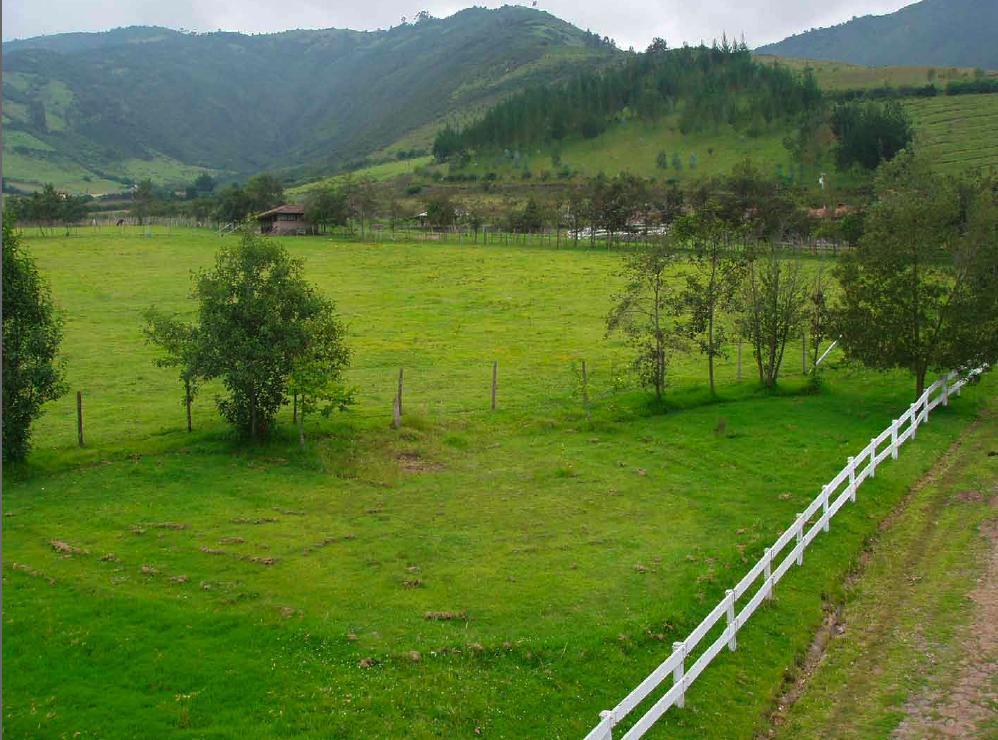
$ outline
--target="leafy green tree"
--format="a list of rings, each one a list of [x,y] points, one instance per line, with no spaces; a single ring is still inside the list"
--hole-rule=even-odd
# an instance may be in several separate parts
[[[658,153],[656,157],[656,167],[663,170],[667,170],[669,166],[669,158],[667,152],[663,150]]]
[[[341,189],[333,187],[322,187],[310,192],[305,200],[305,218],[308,222],[324,228],[347,225],[349,218],[349,206],[346,195]]]
[[[451,226],[456,222],[456,210],[454,205],[450,198],[445,195],[437,195],[428,201],[426,209],[427,219],[430,225],[439,228],[443,228]]]
[[[30,448],[32,423],[40,414],[43,403],[61,396],[65,391],[62,368],[56,359],[62,336],[62,324],[53,304],[48,286],[40,276],[32,259],[21,252],[19,241],[11,227],[12,217],[5,213],[2,228],[2,444],[4,460],[24,460]]]
[[[634,365],[643,384],[654,389],[656,400],[661,401],[665,389],[669,350],[676,346],[676,333],[672,318],[672,307],[675,303],[668,274],[677,261],[679,255],[670,240],[661,240],[648,247],[625,257],[623,270],[624,288],[612,298],[613,306],[607,318],[607,333],[621,332],[636,350]]]
[[[781,255],[776,242],[771,242],[749,252],[747,267],[747,277],[742,287],[740,325],[741,333],[752,345],[761,383],[768,388],[776,387],[786,347],[791,337],[796,336],[806,317],[808,284],[798,258]]]
[[[707,357],[710,393],[715,395],[715,358],[724,357],[727,337],[721,316],[733,307],[736,295],[745,273],[745,257],[737,239],[732,237],[732,230],[719,218],[708,210],[702,210],[679,219],[675,227],[676,235],[691,246],[691,270],[685,275],[685,285],[678,297],[679,309],[684,317],[680,330],[696,344],[702,354]]]
[[[137,218],[139,224],[143,224],[150,214],[156,197],[155,190],[151,180],[145,179],[138,183],[132,194],[133,205],[131,211],[133,215]]]
[[[201,194],[209,194],[215,191],[216,183],[215,179],[210,175],[206,173],[202,173],[195,180],[193,184],[196,191]]]
[[[934,173],[925,162],[906,152],[881,168],[875,180],[876,199],[868,210],[858,248],[843,256],[836,271],[842,294],[833,311],[846,355],[876,369],[907,368],[914,373],[916,396],[925,389],[927,372],[995,361],[998,356],[998,210],[995,180],[991,177],[965,183]]]
[[[344,329],[332,311],[317,314],[305,320],[304,325],[305,346],[293,361],[288,386],[291,393],[297,398],[298,406],[297,422],[300,446],[305,446],[304,427],[304,416],[317,411],[325,417],[336,410],[345,411],[353,402],[353,392],[346,387],[341,378],[349,353],[343,342]]]
[[[245,190],[237,184],[232,184],[225,188],[218,194],[215,216],[219,222],[226,223],[241,223],[255,210]]]
[[[291,257],[278,242],[262,238],[246,230],[239,242],[226,245],[219,251],[214,268],[195,275],[193,295],[198,304],[196,323],[188,329],[157,330],[155,323],[147,324],[147,334],[162,345],[168,357],[181,358],[185,373],[202,380],[219,378],[228,394],[218,399],[219,412],[241,433],[256,441],[267,436],[290,387],[309,394],[312,403],[333,394],[310,379],[313,367],[321,367],[328,385],[337,383],[350,355],[343,341],[344,332],[331,302],[317,293],[304,279],[302,262]],[[171,350],[170,343],[177,336],[190,338],[190,345],[183,339],[180,351]]]
[[[144,315],[145,323],[144,332],[148,341],[158,346],[164,354],[154,362],[157,366],[167,368],[177,368],[184,388],[184,402],[186,410],[188,432],[192,431],[191,406],[197,392],[200,378],[198,357],[199,347],[196,327],[186,323],[153,307],[147,310]]]
[[[834,110],[831,117],[833,131],[838,140],[836,151],[836,161],[839,168],[845,170],[856,164],[870,170],[874,169],[883,161],[890,160],[911,143],[913,136],[913,126],[910,118],[898,101],[891,100],[883,103],[873,101],[840,103]]]
[[[679,171],[683,169],[682,159],[677,151],[672,155],[672,166],[674,170]]]
[[[267,173],[263,173],[252,177],[245,184],[244,191],[250,213],[260,213],[274,208],[283,203],[284,199],[284,190],[280,180],[274,175]]]

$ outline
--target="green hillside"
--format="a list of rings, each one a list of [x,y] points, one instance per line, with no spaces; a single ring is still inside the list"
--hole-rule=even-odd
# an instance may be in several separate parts
[[[830,28],[814,29],[756,49],[757,53],[789,57],[840,61],[872,66],[891,65],[977,67],[985,69],[998,69],[998,46],[995,42],[995,35],[998,30],[998,4],[991,0],[922,0],[891,14],[877,16],[867,15]]]
[[[384,31],[366,32],[333,29],[250,36],[232,33],[185,34],[164,29],[122,29],[102,34],[72,34],[4,44],[4,129],[29,135],[5,143],[5,154],[14,153],[3,173],[10,183],[28,187],[47,180],[74,189],[97,189],[147,173],[163,184],[185,182],[202,170],[242,175],[269,168],[301,174],[325,172],[363,161],[371,153],[393,158],[397,151],[386,149],[412,132],[449,118],[460,118],[527,84],[558,79],[580,69],[610,62],[620,53],[597,38],[545,13],[514,6],[497,10],[469,9],[442,20],[430,18]]]

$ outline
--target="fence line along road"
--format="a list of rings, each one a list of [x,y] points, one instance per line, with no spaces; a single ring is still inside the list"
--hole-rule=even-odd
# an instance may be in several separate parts
[[[940,405],[947,405],[952,394],[959,394],[967,383],[984,372],[984,366],[967,373],[963,378],[956,370],[936,381],[910,406],[906,412],[876,437],[855,457],[850,457],[847,464],[782,534],[746,574],[683,641],[674,643],[672,653],[612,709],[600,713],[600,721],[584,740],[612,740],[614,728],[668,678],[672,676],[672,685],[622,737],[626,740],[642,737],[667,710],[674,706],[682,709],[686,692],[706,668],[726,647],[733,652],[737,647],[737,634],[764,600],[771,598],[775,586],[794,564],[803,565],[803,553],[821,531],[828,532],[831,520],[848,501],[855,501],[857,488],[866,480],[875,476],[878,465],[888,458],[897,459],[899,448],[907,441],[915,438],[918,427],[928,421],[930,412]],[[689,664],[701,641],[722,618],[726,621],[724,631]],[[739,611],[737,603],[762,577],[762,583]],[[792,542],[794,546],[784,555],[784,551]]]

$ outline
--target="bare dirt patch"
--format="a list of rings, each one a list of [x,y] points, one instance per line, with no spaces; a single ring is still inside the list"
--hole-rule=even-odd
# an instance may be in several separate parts
[[[71,545],[65,541],[57,540],[50,540],[49,543],[50,547],[57,553],[68,556],[87,554],[87,551],[81,548]]]
[[[467,612],[462,610],[463,611],[429,611],[424,613],[424,619],[431,621],[467,621]]]
[[[414,474],[440,471],[444,469],[444,465],[439,463],[426,460],[418,453],[410,452],[400,453],[397,457],[398,462],[403,471]]]

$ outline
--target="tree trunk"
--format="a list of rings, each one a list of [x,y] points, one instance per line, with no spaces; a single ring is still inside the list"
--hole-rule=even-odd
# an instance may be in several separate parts
[[[255,441],[257,438],[257,417],[256,400],[255,396],[251,391],[250,400],[251,413],[250,420],[250,437]]]
[[[925,389],[925,383],[927,372],[927,367],[924,365],[917,366],[915,371],[916,375],[916,399],[921,396]]]
[[[189,380],[185,378],[185,399],[186,411],[187,431],[191,433],[192,429],[191,402],[191,389]]]
[[[301,411],[297,414],[297,418],[299,439],[300,448],[304,450],[305,448],[305,440],[303,427],[304,411],[304,397],[303,400],[303,407]]]

